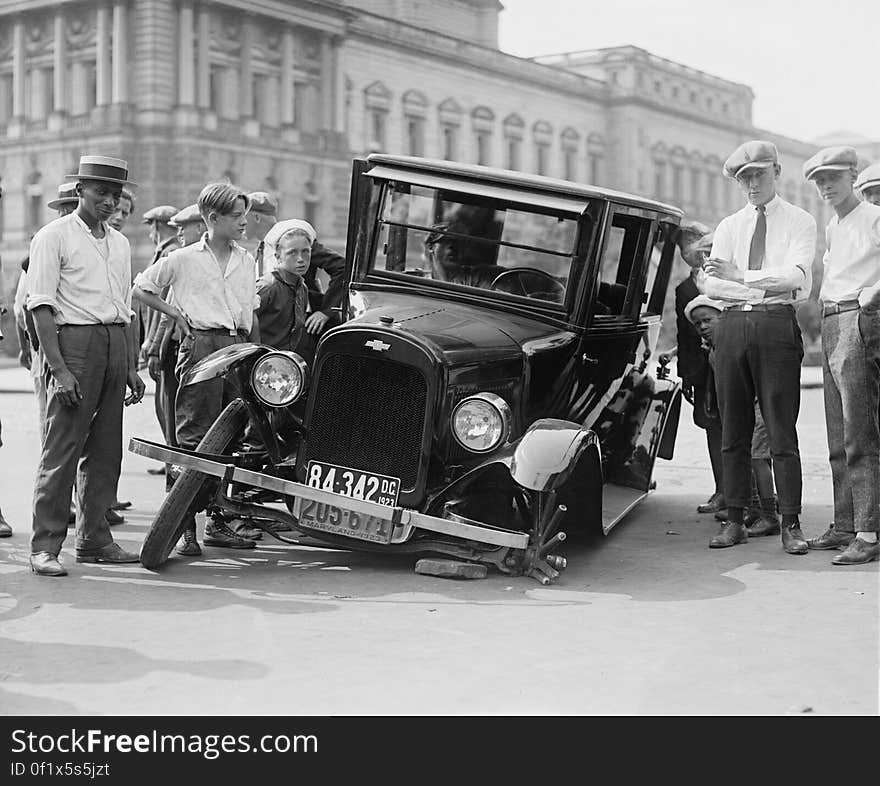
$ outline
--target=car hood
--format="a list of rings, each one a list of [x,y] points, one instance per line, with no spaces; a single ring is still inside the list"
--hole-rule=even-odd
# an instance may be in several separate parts
[[[522,345],[513,337],[522,333],[524,321],[496,311],[489,312],[473,306],[432,300],[423,297],[371,292],[359,294],[363,300],[364,311],[338,329],[375,327],[394,330],[418,339],[429,347],[449,365],[459,365],[479,359],[482,363],[522,356]],[[393,318],[393,325],[382,324],[380,317]]]

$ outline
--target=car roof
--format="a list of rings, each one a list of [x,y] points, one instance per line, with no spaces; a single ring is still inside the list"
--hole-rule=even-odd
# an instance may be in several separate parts
[[[449,161],[408,156],[398,156],[383,154],[371,154],[366,159],[370,163],[423,172],[430,172],[456,178],[485,182],[538,192],[551,193],[587,199],[601,199],[621,203],[678,217],[683,217],[683,211],[675,206],[627,193],[575,182],[479,165],[473,165]]]

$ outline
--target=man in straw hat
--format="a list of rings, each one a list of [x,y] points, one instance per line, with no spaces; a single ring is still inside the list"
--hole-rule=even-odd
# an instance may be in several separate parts
[[[129,347],[131,272],[130,249],[127,239],[108,224],[128,180],[127,161],[103,156],[81,156],[77,173],[68,177],[77,181],[78,207],[73,213],[53,221],[38,231],[31,242],[27,306],[32,315],[49,374],[46,426],[34,492],[31,570],[41,576],[64,576],[67,572],[58,559],[67,531],[68,505],[75,480],[77,490],[76,561],[87,563],[132,563],[139,559],[115,543],[104,515],[114,499],[122,458],[122,404],[140,402],[145,391]]]

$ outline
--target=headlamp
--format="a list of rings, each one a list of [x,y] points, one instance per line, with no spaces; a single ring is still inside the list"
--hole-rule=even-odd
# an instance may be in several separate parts
[[[254,364],[251,374],[252,388],[257,398],[264,404],[271,407],[283,407],[295,402],[306,388],[308,376],[308,364],[295,352],[279,351],[267,353]]]
[[[480,393],[463,400],[456,405],[451,416],[452,432],[458,443],[471,452],[485,453],[495,449],[507,439],[510,431],[511,414],[509,406],[500,396],[490,393]]]

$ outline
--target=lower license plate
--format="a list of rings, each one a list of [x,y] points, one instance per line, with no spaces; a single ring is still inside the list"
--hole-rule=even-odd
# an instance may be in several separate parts
[[[397,504],[401,479],[311,460],[307,467],[305,485],[326,491],[391,507]],[[353,538],[383,544],[390,544],[395,526],[390,520],[299,497],[295,501],[293,512],[303,526]]]

